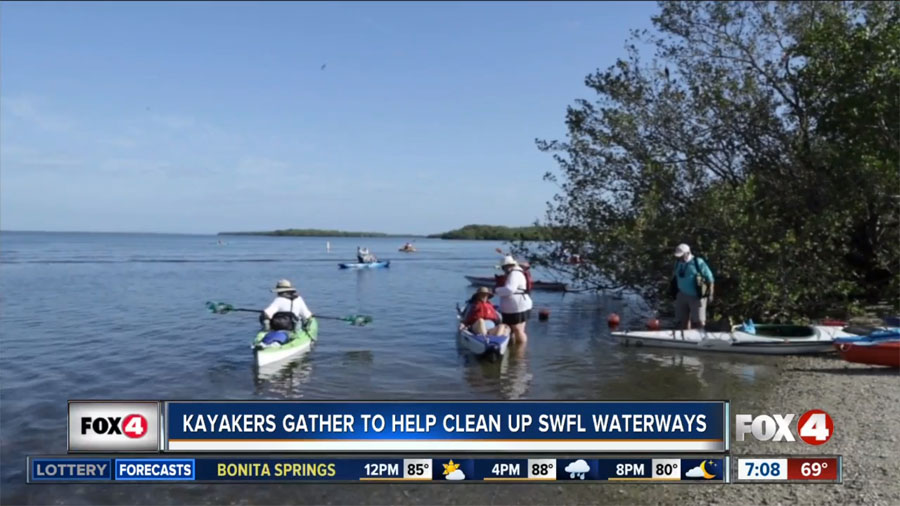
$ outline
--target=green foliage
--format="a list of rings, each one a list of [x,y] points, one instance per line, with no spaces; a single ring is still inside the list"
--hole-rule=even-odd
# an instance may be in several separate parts
[[[458,229],[443,233],[427,236],[431,238],[450,239],[485,240],[516,241],[542,241],[548,239],[550,235],[549,231],[545,228],[536,226],[526,227],[512,227],[470,224]]]
[[[896,307],[900,290],[900,172],[897,161],[900,148],[900,2],[661,2],[654,32],[633,34],[655,46],[655,58],[647,64],[632,43],[624,60],[586,77],[586,85],[596,93],[596,101],[579,100],[567,110],[568,140],[537,142],[540,149],[553,154],[561,169],[544,177],[561,185],[542,224],[554,231],[552,243],[518,246],[520,252],[572,275],[577,281],[599,287],[631,287],[653,301],[662,298],[675,261],[670,251],[682,241],[710,263],[716,275],[716,300],[712,310],[731,316],[778,320],[852,312],[865,305],[885,300]],[[575,266],[565,263],[569,253],[578,253],[588,262]]]

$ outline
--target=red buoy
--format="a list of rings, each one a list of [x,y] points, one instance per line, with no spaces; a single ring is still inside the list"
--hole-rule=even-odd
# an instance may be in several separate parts
[[[647,323],[647,327],[649,330],[656,331],[660,329],[660,322],[658,319],[652,318],[654,319],[650,319]]]
[[[608,325],[612,327],[617,326],[620,322],[620,316],[615,313],[611,313],[608,318]]]
[[[541,309],[538,314],[539,320],[540,321],[547,321],[549,318],[550,314],[550,310],[545,308],[546,309]]]

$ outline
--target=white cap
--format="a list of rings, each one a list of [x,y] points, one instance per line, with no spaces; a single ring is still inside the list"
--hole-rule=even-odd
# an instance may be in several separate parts
[[[674,256],[678,258],[682,257],[686,254],[690,253],[690,247],[686,244],[682,243],[677,246],[675,250]]]
[[[501,267],[503,267],[511,265],[518,266],[518,262],[510,255],[506,255],[501,263]]]

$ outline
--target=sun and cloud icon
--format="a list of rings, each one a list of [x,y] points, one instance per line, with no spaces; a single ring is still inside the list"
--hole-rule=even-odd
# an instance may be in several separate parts
[[[564,470],[565,472],[570,474],[570,479],[575,479],[577,478],[583,480],[585,479],[585,474],[589,472],[590,468],[587,462],[583,459],[578,459],[565,467]]]
[[[700,465],[693,468],[686,472],[685,476],[689,478],[694,478],[713,479],[717,477],[718,473],[716,461],[708,460],[703,460]]]
[[[456,481],[465,479],[465,475],[463,471],[459,469],[460,465],[459,463],[454,463],[452,459],[446,464],[442,464],[444,468],[443,474],[446,480]]]

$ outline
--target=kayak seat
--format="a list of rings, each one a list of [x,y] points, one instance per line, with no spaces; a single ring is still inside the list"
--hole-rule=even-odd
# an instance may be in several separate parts
[[[798,325],[775,325],[757,324],[755,327],[755,335],[762,337],[791,338],[796,338],[811,337],[816,335],[816,330],[812,326]]]

